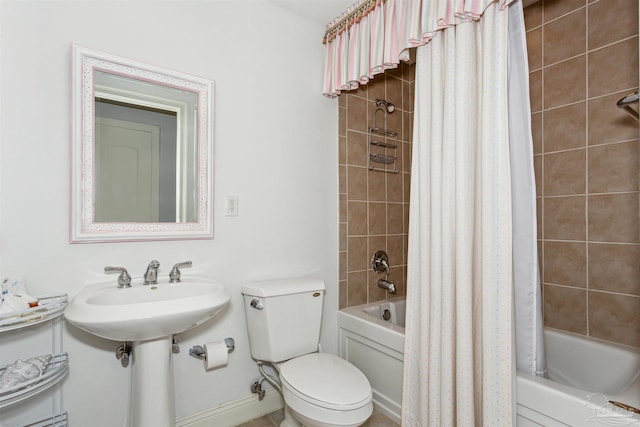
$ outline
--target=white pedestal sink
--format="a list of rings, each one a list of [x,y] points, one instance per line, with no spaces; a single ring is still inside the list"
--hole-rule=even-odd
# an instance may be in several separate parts
[[[133,377],[131,411],[131,427],[172,427],[175,421],[172,357],[172,335],[188,330],[213,317],[228,304],[231,295],[221,284],[203,279],[184,278],[182,283],[169,284],[167,279],[156,285],[133,284],[131,288],[118,288],[114,282],[87,286],[76,295],[65,311],[65,318],[78,327],[97,336],[118,341],[133,341]]]

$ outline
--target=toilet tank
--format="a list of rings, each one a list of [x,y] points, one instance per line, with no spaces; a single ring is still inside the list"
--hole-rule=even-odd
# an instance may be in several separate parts
[[[272,362],[279,362],[317,351],[319,340],[323,300],[325,286],[323,280],[312,278],[297,278],[247,283],[242,288],[251,355],[256,360]]]

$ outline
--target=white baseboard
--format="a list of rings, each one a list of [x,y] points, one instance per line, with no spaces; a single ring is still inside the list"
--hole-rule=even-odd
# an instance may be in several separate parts
[[[256,393],[234,401],[224,403],[217,407],[180,419],[176,421],[176,427],[233,427],[283,408],[284,404],[281,396],[274,388],[266,391],[264,399],[260,401]]]

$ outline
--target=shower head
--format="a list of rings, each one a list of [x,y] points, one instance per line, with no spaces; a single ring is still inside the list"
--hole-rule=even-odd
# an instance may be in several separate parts
[[[384,107],[384,108],[388,113],[392,113],[395,109],[395,105],[382,99],[376,99],[375,103],[377,108],[381,108]]]

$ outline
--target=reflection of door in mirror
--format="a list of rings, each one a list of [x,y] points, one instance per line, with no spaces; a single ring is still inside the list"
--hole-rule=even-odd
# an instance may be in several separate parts
[[[94,218],[95,222],[157,222],[159,217],[158,189],[159,173],[159,139],[160,132],[157,126],[105,118],[97,116],[95,134],[96,147],[95,156],[95,205]]]
[[[117,133],[111,129],[108,134],[118,140],[108,145],[114,148],[118,145],[123,162],[133,168],[142,167],[138,174],[135,170],[124,171],[117,169],[110,169],[119,176],[116,181],[112,176],[105,182],[99,182],[100,176],[95,174],[94,222],[103,223],[183,223],[196,221],[198,171],[197,164],[197,112],[195,108],[199,97],[196,93],[167,85],[153,84],[145,80],[102,71],[95,71],[95,121],[106,118],[153,126],[159,128],[158,173],[152,178],[145,175],[143,179],[155,181],[147,187],[155,191],[144,193],[142,179],[146,169],[142,165],[152,159],[135,158],[141,153],[140,141],[135,142],[136,149],[123,150],[124,128],[119,124]],[[132,128],[126,131],[126,139],[147,138]],[[100,200],[105,190],[113,195],[107,199]],[[103,167],[96,157],[94,166],[96,170]],[[134,158],[124,158],[126,152],[132,153]],[[97,193],[98,187],[103,187],[103,192]],[[109,161],[109,157],[103,157],[102,161]],[[143,152],[154,153],[152,149]]]
[[[169,111],[152,109],[96,98],[95,146],[95,201],[94,222],[176,222],[176,163],[177,159],[176,134],[176,113]]]

